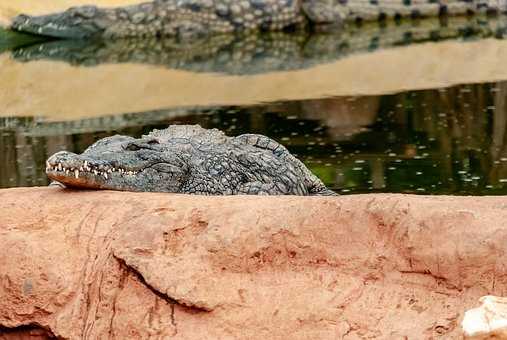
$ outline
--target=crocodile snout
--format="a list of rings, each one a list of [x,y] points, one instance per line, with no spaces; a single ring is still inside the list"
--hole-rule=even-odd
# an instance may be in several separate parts
[[[15,16],[11,24],[11,29],[16,30],[22,31],[24,27],[25,26],[29,24],[31,17],[27,15],[22,14]]]
[[[46,166],[49,167],[54,167],[60,165],[66,168],[70,168],[75,166],[79,166],[77,165],[83,162],[78,160],[77,159],[78,155],[77,154],[66,151],[61,151],[54,154],[49,158],[48,157]]]
[[[74,10],[70,10],[61,13],[38,16],[32,16],[21,14],[15,17],[10,27],[12,29],[18,31],[54,38],[81,39],[91,37],[99,32],[101,29],[90,23],[88,24],[83,21],[90,20],[86,18],[93,14],[91,9],[87,11],[83,10],[77,12]]]

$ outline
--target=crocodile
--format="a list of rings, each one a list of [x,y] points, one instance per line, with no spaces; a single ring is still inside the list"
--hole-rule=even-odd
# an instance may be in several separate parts
[[[218,129],[205,129],[198,125],[172,125],[163,130],[154,130],[150,133],[139,138],[121,135],[116,135],[98,140],[81,154],[61,151],[51,156],[46,163],[46,173],[49,178],[67,187],[91,189],[104,189],[126,191],[164,192],[209,195],[336,195],[299,160],[282,145],[266,136],[255,134],[245,134],[230,138]]]
[[[101,8],[90,5],[70,8],[62,12],[38,16],[20,15],[14,18],[11,25],[11,29],[57,38],[70,38],[85,39],[94,37],[111,38],[162,36],[171,36],[185,39],[223,33],[258,31],[273,31],[307,26],[320,27],[342,27],[344,23],[361,20],[369,21],[393,18],[472,14],[477,13],[505,13],[507,8],[507,0],[155,0],[134,5],[112,8]]]

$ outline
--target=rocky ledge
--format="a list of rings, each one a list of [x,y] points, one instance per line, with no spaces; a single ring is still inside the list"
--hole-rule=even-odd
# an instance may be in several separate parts
[[[394,195],[365,195],[338,197],[214,197],[98,191],[69,191],[56,188],[0,189],[0,339],[58,337],[64,339],[152,338],[199,339],[394,339],[461,338],[461,325],[465,310],[478,306],[479,297],[486,295],[506,295],[507,288],[507,197],[458,197]]]

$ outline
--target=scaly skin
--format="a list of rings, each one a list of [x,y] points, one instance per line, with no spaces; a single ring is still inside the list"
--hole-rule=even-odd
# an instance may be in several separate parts
[[[181,193],[208,195],[233,195],[238,194],[261,195],[337,195],[330,190],[282,145],[263,135],[247,134],[229,138],[217,129],[207,130],[197,126],[179,126],[175,125],[163,130],[155,131],[138,139],[132,137],[116,135],[99,140],[80,155],[64,151],[56,153],[47,160],[46,172],[49,178],[70,187],[130,191],[147,191]]]
[[[210,34],[260,30],[279,30],[309,22],[316,25],[334,25],[339,26],[344,22],[356,20],[381,20],[385,18],[449,15],[461,15],[469,13],[492,12],[506,12],[507,0],[157,0],[133,6],[103,9],[92,6],[75,7],[60,13],[33,17],[22,15],[15,18],[12,24],[13,29],[36,34],[60,38],[85,38],[98,37],[107,38],[161,36],[172,36],[182,38],[202,37]]]
[[[15,18],[12,25],[12,29],[48,36],[62,38],[87,38],[98,36],[109,38],[143,36],[176,36],[184,38],[206,35],[210,34],[259,29],[274,30],[280,29],[286,26],[302,22],[303,18],[299,10],[299,0],[279,0],[275,1],[265,0],[157,0],[152,2],[132,6],[108,9],[100,9],[94,6],[76,7],[60,13],[36,17],[21,15]]]

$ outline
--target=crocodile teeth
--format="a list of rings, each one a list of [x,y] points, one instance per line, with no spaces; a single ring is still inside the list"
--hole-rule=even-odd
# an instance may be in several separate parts
[[[53,165],[46,161],[46,171],[61,171],[65,173],[65,175],[69,175],[73,176],[77,179],[80,174],[87,173],[92,173],[97,176],[101,176],[106,179],[110,178],[111,174],[117,171],[119,175],[126,175],[130,176],[137,175],[140,171],[135,171],[104,165],[96,166],[92,165],[87,161],[83,161],[82,165],[76,168],[72,167],[66,168],[62,163],[58,163]]]

